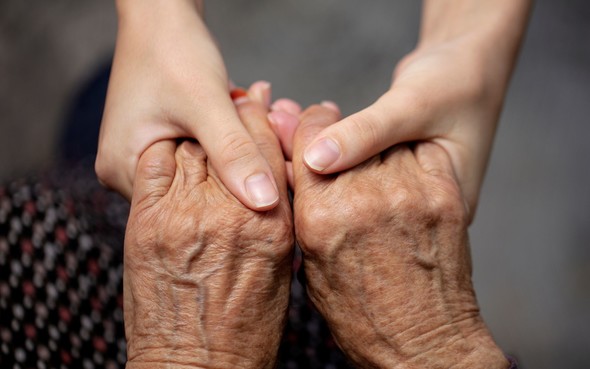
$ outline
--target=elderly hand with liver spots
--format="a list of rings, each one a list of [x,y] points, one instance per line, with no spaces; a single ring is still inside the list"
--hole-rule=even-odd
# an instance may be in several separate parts
[[[441,146],[430,142],[396,146],[346,172],[331,176],[324,176],[311,172],[303,162],[303,150],[321,131],[340,119],[337,109],[329,104],[310,108],[300,116],[301,122],[294,135],[292,154],[296,238],[303,252],[307,287],[311,300],[326,319],[338,344],[352,361],[360,368],[506,368],[510,365],[491,337],[480,315],[471,280],[471,266],[467,229],[469,220],[466,207],[448,154]],[[290,137],[282,137],[284,143]]]
[[[125,301],[125,328],[128,341],[128,368],[273,368],[285,320],[289,296],[293,242],[292,215],[288,200],[285,167],[279,144],[266,120],[267,109],[263,103],[241,98],[238,110],[246,128],[272,167],[281,199],[280,204],[271,211],[260,213],[247,208],[226,188],[200,144],[188,141],[178,144],[173,141],[163,141],[153,145],[143,153],[139,161],[125,243],[124,297]]]

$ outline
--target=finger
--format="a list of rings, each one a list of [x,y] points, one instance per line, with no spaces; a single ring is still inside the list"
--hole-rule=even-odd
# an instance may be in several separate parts
[[[207,170],[207,156],[204,150],[196,141],[186,140],[179,144],[175,154],[176,162],[176,170],[175,181],[180,186],[188,187],[187,191],[190,192],[198,185],[205,181],[206,181],[208,175]]]
[[[294,188],[294,180],[293,169],[293,165],[291,161],[286,161],[285,164],[287,179],[289,187],[292,191]]]
[[[271,111],[282,111],[286,113],[290,114],[294,116],[298,116],[302,110],[300,105],[295,101],[290,99],[282,98],[274,102],[271,107]]]
[[[328,174],[351,168],[386,149],[399,143],[430,138],[438,133],[432,131],[427,118],[428,110],[426,106],[421,105],[420,100],[405,94],[396,95],[391,90],[371,106],[338,122],[322,131],[306,150],[305,155],[308,167],[318,173]]]
[[[381,161],[383,164],[384,170],[391,174],[395,174],[395,176],[387,175],[389,183],[393,180],[401,179],[404,180],[413,180],[420,174],[419,169],[419,164],[412,149],[407,144],[400,144],[386,150],[381,153]]]
[[[140,156],[136,170],[132,200],[135,207],[140,203],[146,204],[147,207],[151,205],[168,193],[174,179],[176,168],[175,152],[176,148],[176,143],[172,140],[166,140],[157,142],[150,146]]]
[[[282,198],[287,202],[287,184],[283,157],[278,139],[273,132],[267,120],[268,109],[265,105],[266,98],[260,92],[255,91],[262,86],[266,89],[262,84],[254,83],[248,91],[248,96],[237,101],[236,108],[242,122],[263,156],[269,164],[276,181],[277,188]]]
[[[254,210],[263,211],[274,207],[278,202],[279,196],[271,168],[261,153],[258,147],[240,120],[235,107],[227,92],[223,94],[210,92],[210,103],[204,101],[199,104],[199,108],[204,110],[196,112],[196,116],[207,117],[201,120],[202,124],[189,128],[192,136],[197,138],[206,152],[213,167],[228,190],[246,206]]]
[[[308,169],[304,162],[311,158],[304,158],[304,150],[310,143],[316,139],[317,135],[332,124],[336,123],[340,118],[340,114],[329,108],[319,105],[313,105],[300,115],[300,122],[294,137],[293,152],[293,170],[295,191],[303,185],[316,182],[322,178]]]
[[[257,81],[251,85],[248,91],[249,95],[253,100],[263,104],[266,109],[270,109],[271,99],[271,84],[266,81]]]
[[[326,100],[327,101],[322,101],[320,105],[332,110],[340,115],[341,113],[341,111],[339,107],[335,102]]]
[[[286,159],[288,160],[292,160],[293,154],[293,140],[295,132],[299,123],[299,118],[284,111],[272,111],[267,116],[268,120],[271,124],[273,130],[280,142],[282,150]]]

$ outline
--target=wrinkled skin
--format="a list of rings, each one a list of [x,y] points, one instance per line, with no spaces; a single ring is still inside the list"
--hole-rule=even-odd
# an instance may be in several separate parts
[[[334,176],[321,176],[310,171],[303,163],[303,150],[319,131],[340,119],[338,111],[315,105],[303,113],[294,140],[293,166],[295,191],[294,206],[296,237],[303,252],[307,287],[311,300],[326,319],[338,344],[353,362],[361,368],[506,368],[508,363],[492,340],[480,315],[471,281],[471,265],[467,232],[468,214],[449,156],[443,148],[434,143],[419,143],[412,147],[404,145],[395,147],[350,170]]]
[[[266,121],[266,108],[254,102],[245,102],[239,106],[241,118],[271,165],[278,184],[281,200],[280,205],[271,211],[264,213],[255,212],[242,205],[223,185],[200,145],[187,141],[178,145],[172,141],[162,141],[151,146],[139,159],[131,210],[125,241],[124,297],[125,301],[125,326],[128,343],[128,368],[273,368],[275,361],[288,303],[293,245],[292,217],[287,194],[284,164],[278,142]]]

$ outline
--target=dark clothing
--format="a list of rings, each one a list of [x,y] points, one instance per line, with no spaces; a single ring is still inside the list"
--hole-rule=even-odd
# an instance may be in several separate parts
[[[129,207],[122,198],[101,188],[89,170],[74,170],[63,176],[56,176],[36,181],[16,181],[0,187],[0,369],[53,368],[124,368],[126,356],[123,316],[122,279],[123,270],[122,259],[123,238]],[[292,288],[289,317],[279,355],[279,368],[349,368],[342,354],[336,346],[324,321],[307,300],[303,286],[294,278]],[[301,257],[297,254],[295,266],[300,265]]]

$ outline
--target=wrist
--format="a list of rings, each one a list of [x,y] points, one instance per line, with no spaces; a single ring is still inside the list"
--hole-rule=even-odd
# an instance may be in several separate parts
[[[429,49],[446,45],[474,57],[481,66],[480,70],[485,71],[491,80],[502,81],[501,85],[505,88],[509,79],[524,36],[532,4],[532,0],[425,0],[423,10],[420,34],[417,50]]]
[[[451,336],[445,339],[446,345],[425,352],[412,358],[401,365],[400,368],[426,367],[431,368],[476,369],[508,369],[510,364],[500,348],[496,344],[485,327],[467,336]]]
[[[128,353],[128,360],[126,364],[126,369],[169,369],[172,367],[175,369],[270,369],[275,367],[275,358],[268,358],[266,361],[259,358],[254,358],[250,357],[246,354],[242,355],[236,353],[215,351],[206,349],[196,348],[192,350],[180,350],[174,349],[143,352],[140,354]],[[227,348],[231,346],[232,342],[228,342]]]
[[[145,30],[147,24],[153,24],[153,22],[168,16],[184,16],[192,14],[202,16],[204,6],[202,0],[115,0],[118,18],[120,24],[138,24]]]
[[[472,36],[482,42],[495,43],[501,39],[503,44],[512,44],[519,43],[524,33],[532,6],[532,0],[425,0],[422,15],[420,35],[420,44],[436,43],[445,42],[459,38]]]

